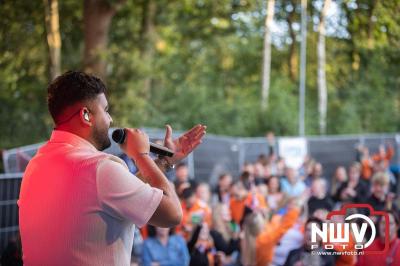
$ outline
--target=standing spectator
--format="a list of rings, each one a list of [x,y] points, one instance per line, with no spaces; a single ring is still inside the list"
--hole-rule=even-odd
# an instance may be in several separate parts
[[[286,178],[283,179],[281,184],[282,186],[282,190],[287,196],[292,197],[297,197],[301,195],[306,189],[306,185],[304,183],[299,177],[297,171],[293,168],[287,168],[286,171]]]
[[[374,255],[363,255],[358,257],[357,266],[381,265],[392,266],[400,265],[400,240],[397,235],[398,230],[400,225],[398,215],[393,211],[387,211],[389,215],[389,248],[384,254]],[[384,250],[385,244],[385,229],[386,225],[384,219],[378,219],[379,231],[379,236],[381,237],[375,239],[371,245],[364,250],[366,251],[377,251]]]
[[[185,266],[189,265],[189,261],[190,259],[188,251],[185,240],[181,236],[177,235],[171,234],[171,229],[165,228],[155,227],[148,225],[149,238],[146,239],[143,244],[142,263],[143,266],[150,266],[154,265],[163,266]]]

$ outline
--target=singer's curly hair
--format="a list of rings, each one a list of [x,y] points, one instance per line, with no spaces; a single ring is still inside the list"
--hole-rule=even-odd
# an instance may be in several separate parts
[[[49,111],[54,121],[56,124],[60,116],[66,107],[70,106],[80,101],[83,101],[95,99],[100,94],[106,92],[106,86],[98,77],[78,71],[68,71],[54,80],[53,80],[48,87],[47,103]]]

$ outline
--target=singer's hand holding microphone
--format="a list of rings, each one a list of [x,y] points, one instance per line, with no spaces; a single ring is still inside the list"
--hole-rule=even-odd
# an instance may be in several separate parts
[[[113,133],[113,139],[120,144],[121,149],[129,156],[135,160],[139,159],[139,156],[143,156],[148,155],[150,151],[150,147],[149,138],[147,134],[142,131],[138,129],[125,128],[123,130],[124,134],[118,142],[115,138],[115,135],[119,133]],[[118,132],[119,129],[113,132]]]

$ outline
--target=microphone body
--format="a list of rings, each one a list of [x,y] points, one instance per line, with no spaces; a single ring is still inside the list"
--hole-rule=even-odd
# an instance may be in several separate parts
[[[163,156],[165,156],[172,157],[174,154],[175,153],[171,150],[161,145],[160,145],[150,142],[150,152]],[[115,142],[119,144],[123,144],[125,140],[126,135],[124,129],[118,128],[120,129],[115,129],[112,134],[112,138]]]

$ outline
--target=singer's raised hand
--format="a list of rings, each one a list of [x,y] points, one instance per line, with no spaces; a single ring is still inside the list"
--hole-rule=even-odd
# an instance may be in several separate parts
[[[206,134],[206,126],[200,124],[193,127],[193,128],[186,132],[178,138],[172,141],[172,129],[170,125],[166,125],[166,132],[164,141],[164,145],[168,148],[174,151],[174,156],[169,159],[173,165],[178,162],[184,158],[196,148],[202,141],[203,136]]]

